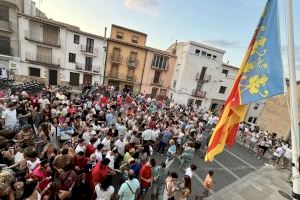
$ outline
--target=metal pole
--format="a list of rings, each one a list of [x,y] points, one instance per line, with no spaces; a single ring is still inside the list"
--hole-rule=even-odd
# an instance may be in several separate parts
[[[292,171],[293,177],[293,190],[292,194],[293,198],[299,200],[300,198],[300,187],[299,164],[300,147],[299,138],[299,131],[298,106],[297,87],[296,80],[295,59],[294,36],[293,19],[292,0],[286,0],[286,4],[287,26],[287,42],[288,56],[289,76],[290,92],[291,114],[291,128],[292,154],[292,159],[293,167]]]

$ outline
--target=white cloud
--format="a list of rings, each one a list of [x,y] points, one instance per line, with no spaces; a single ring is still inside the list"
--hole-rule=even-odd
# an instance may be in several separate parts
[[[137,10],[148,14],[153,14],[157,13],[158,8],[159,4],[159,0],[124,0],[124,6],[128,8],[129,9]]]

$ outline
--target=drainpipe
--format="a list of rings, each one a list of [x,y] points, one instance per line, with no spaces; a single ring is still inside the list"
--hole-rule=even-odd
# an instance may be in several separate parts
[[[147,57],[148,51],[148,49],[146,49],[146,52],[144,61],[144,65],[142,73],[142,77],[140,86],[139,93],[141,92],[141,88],[143,83],[144,72],[145,70]]]
[[[107,61],[108,59],[108,52],[109,44],[106,36],[107,32],[107,27],[105,27],[104,36],[104,43],[106,43],[106,46],[103,47],[105,52],[104,58],[105,60],[104,59],[104,64],[103,68],[104,66],[103,77],[102,84],[104,84],[105,73]]]

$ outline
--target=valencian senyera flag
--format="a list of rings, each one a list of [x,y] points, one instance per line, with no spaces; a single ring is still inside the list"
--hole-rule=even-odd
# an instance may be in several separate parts
[[[268,0],[249,46],[247,50],[231,91],[225,104],[220,118],[212,134],[206,154],[205,159],[207,161],[212,161],[217,154],[221,153],[226,145],[231,146],[234,144],[236,135],[239,127],[239,123],[243,121],[247,108],[247,104],[280,94],[284,93],[284,79],[280,47],[280,43],[277,0]]]

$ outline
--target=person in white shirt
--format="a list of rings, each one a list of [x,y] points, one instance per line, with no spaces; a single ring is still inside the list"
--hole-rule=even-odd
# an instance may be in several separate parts
[[[194,174],[197,168],[197,166],[193,164],[185,170],[185,175],[190,177],[191,179]]]
[[[145,131],[144,130],[142,134],[143,144],[149,144],[150,141],[152,137],[152,131],[149,127],[145,127],[146,130]]]
[[[45,109],[46,105],[49,105],[50,103],[50,102],[47,98],[46,100],[46,96],[44,94],[41,99],[38,100],[38,102],[39,104],[40,102],[41,110]]]
[[[86,150],[86,144],[84,139],[79,139],[78,142],[77,147],[76,145],[75,152],[76,154],[80,152],[84,152],[85,154]]]
[[[111,136],[107,134],[105,138],[103,139],[101,143],[104,145],[102,153],[104,155],[106,155],[106,152],[110,150],[111,148]]]
[[[112,175],[105,176],[101,184],[99,183],[95,186],[96,200],[110,200],[115,190],[113,186],[112,185]]]
[[[104,145],[101,143],[99,144],[98,144],[96,149],[95,153],[94,153],[96,157],[96,161],[99,162],[101,162],[103,158],[102,154]]]
[[[125,145],[124,136],[119,136],[119,139],[115,142],[114,146],[115,145],[117,149],[119,154],[122,156],[124,156],[125,150]]]
[[[279,164],[279,161],[281,157],[284,153],[284,150],[280,144],[277,148],[274,149],[276,149],[274,153],[273,152],[273,156],[270,161],[270,164],[272,164],[272,166],[276,166],[274,165]]]
[[[40,162],[40,159],[36,156],[38,156],[36,152],[32,152],[28,155],[27,156],[27,165],[29,173],[30,174]]]
[[[87,131],[83,133],[82,137],[85,141],[86,144],[89,144],[90,142],[91,137],[94,135],[96,135],[96,133],[93,129],[93,125],[89,125],[88,128],[88,130]]]
[[[17,115],[15,107],[15,104],[13,103],[11,103],[9,104],[7,109],[3,111],[2,116],[2,120],[5,127],[9,129],[14,130],[16,128],[17,122]]]
[[[158,127],[156,126],[154,130],[152,130],[152,134],[151,139],[153,143],[154,141],[154,144],[157,144],[157,138],[159,137],[160,133],[160,131]]]

